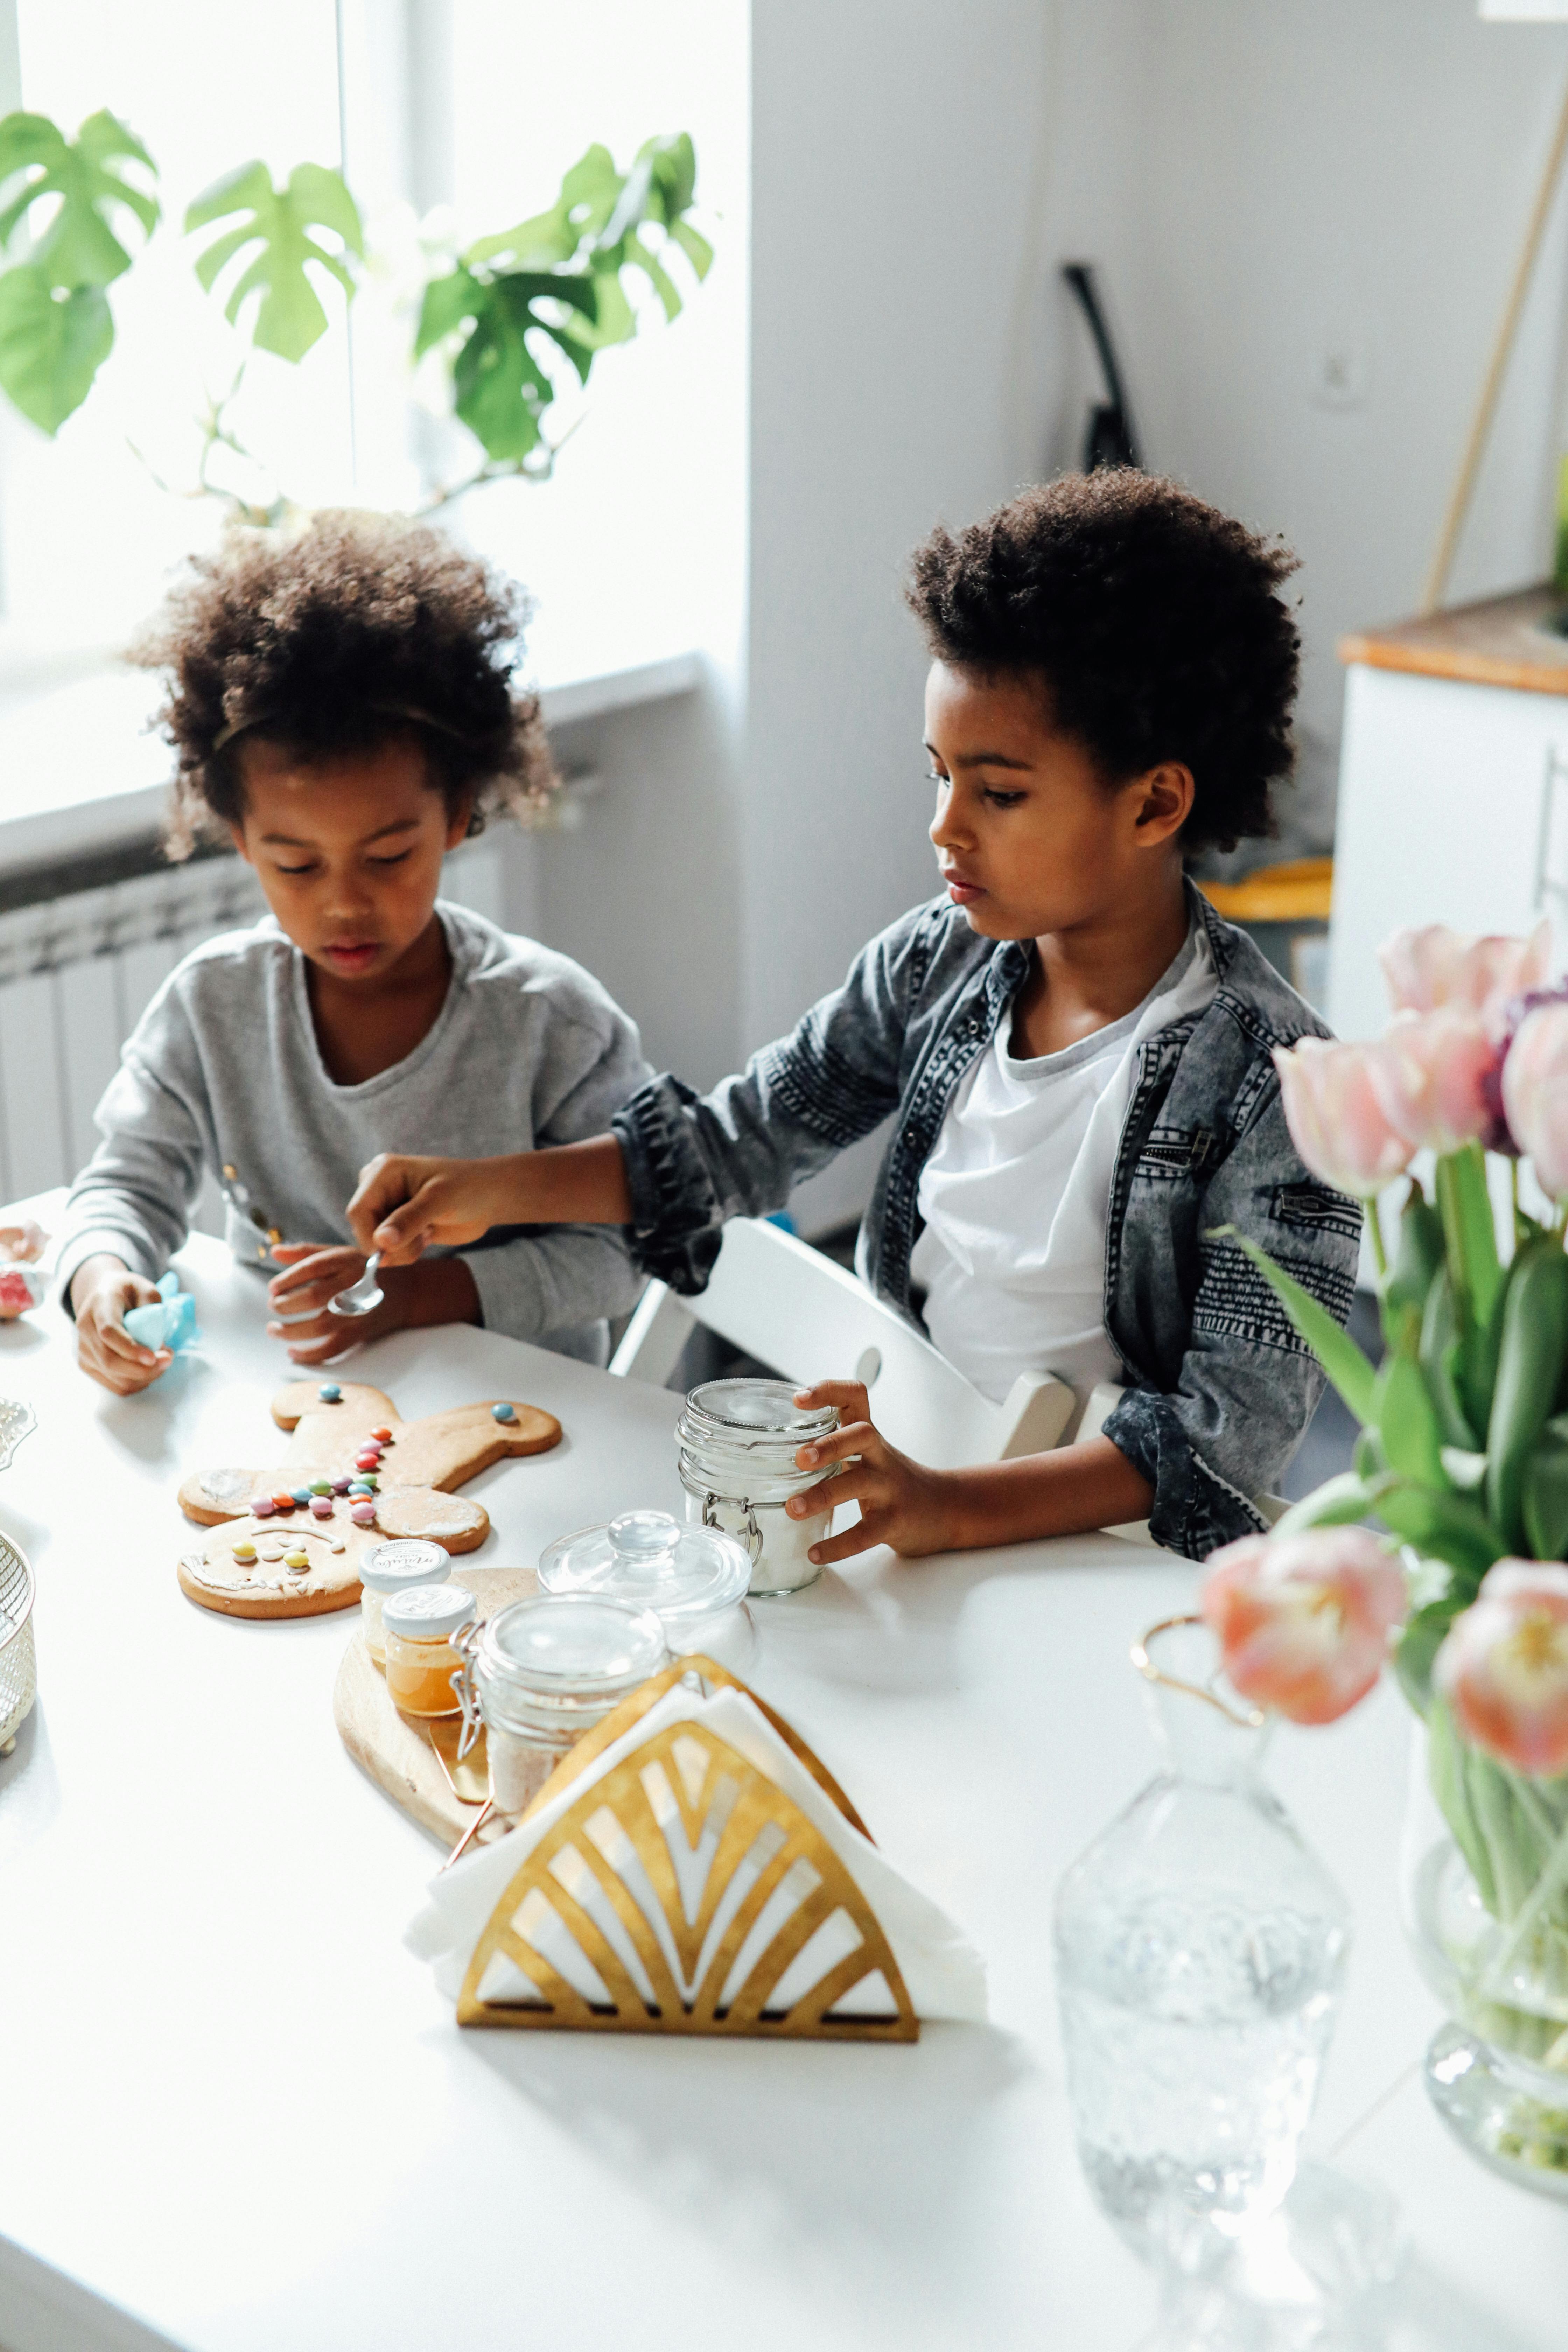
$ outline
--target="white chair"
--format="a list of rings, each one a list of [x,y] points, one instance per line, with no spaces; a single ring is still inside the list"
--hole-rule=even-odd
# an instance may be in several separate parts
[[[877,1424],[897,1447],[937,1467],[952,1467],[1049,1450],[1058,1444],[1075,1408],[1073,1391],[1051,1374],[1021,1374],[1001,1405],[984,1397],[950,1362],[846,1269],[773,1223],[737,1217],[725,1226],[722,1245],[705,1291],[691,1299],[679,1297],[658,1280],[649,1283],[611,1363],[610,1371],[660,1384],[668,1379],[695,1323],[700,1323],[800,1386],[828,1378],[861,1380],[872,1393]]]
[[[827,1378],[861,1380],[871,1392],[877,1424],[898,1448],[936,1467],[953,1467],[1053,1450],[1062,1441],[1075,1412],[1074,1391],[1050,1373],[1020,1375],[1001,1405],[985,1399],[952,1363],[843,1267],[771,1223],[737,1217],[725,1225],[722,1245],[705,1290],[695,1298],[680,1298],[658,1280],[649,1281],[608,1370],[662,1386],[696,1324],[700,1323],[799,1385]],[[1097,1435],[1125,1391],[1109,1381],[1093,1389],[1073,1436],[1080,1440]],[[1147,1548],[1153,1543],[1146,1521],[1117,1525],[1104,1531]],[[1270,1524],[1288,1507],[1279,1498],[1265,1496],[1258,1506]]]

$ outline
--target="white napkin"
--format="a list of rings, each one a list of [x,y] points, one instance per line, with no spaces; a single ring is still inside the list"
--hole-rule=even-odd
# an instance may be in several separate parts
[[[688,1721],[722,1739],[774,1782],[816,1827],[847,1868],[888,1938],[918,2018],[982,2021],[987,2016],[984,1962],[938,1906],[910,1885],[841,1814],[743,1691],[722,1685],[708,1696],[679,1684],[545,1809],[494,1844],[479,1848],[431,1882],[428,1902],[405,1932],[407,1948],[433,1964],[438,1988],[455,2001],[476,1945],[511,1878],[539,1842],[594,1783],[611,1771],[637,1747],[667,1727]],[[604,1990],[584,1980],[583,1955],[541,1898],[527,1929],[551,1964],[591,1999]],[[776,1997],[784,2006],[808,1990],[854,1942],[832,1939],[823,1928],[781,1979]],[[774,1933],[805,1890],[790,1886],[791,1873],[764,1908],[731,1972],[731,1983],[742,1981],[753,1954]],[[584,1868],[569,1889],[601,1922],[636,1979],[643,1979],[641,1966]],[[701,1885],[710,1858],[711,1830],[686,1864],[684,1833],[671,1840],[679,1872]],[[523,1991],[515,1969],[498,1954],[480,1995],[500,2000]],[[870,1979],[855,1989],[835,2013],[886,2012]],[[753,1874],[744,1864],[736,1874],[736,1901]],[[632,1885],[637,1859],[630,1855],[631,1870],[618,1857],[614,1864]]]

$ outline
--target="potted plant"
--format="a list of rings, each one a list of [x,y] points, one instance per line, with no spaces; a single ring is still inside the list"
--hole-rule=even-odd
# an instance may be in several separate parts
[[[1496,2168],[1568,2196],[1568,987],[1546,987],[1546,927],[1530,940],[1465,940],[1438,926],[1400,935],[1383,952],[1396,1013],[1383,1039],[1363,1045],[1309,1039],[1276,1056],[1293,1138],[1313,1172],[1365,1203],[1376,1269],[1385,1356],[1377,1367],[1277,1263],[1250,1251],[1361,1426],[1352,1467],[1294,1507],[1269,1534],[1229,1547],[1210,1563],[1201,1600],[1237,1690],[1301,1722],[1330,1720],[1364,1696],[1382,1666],[1386,1620],[1372,1603],[1395,1551],[1405,1566],[1405,1604],[1394,1643],[1394,1667],[1420,1723],[1426,1771],[1406,1844],[1405,1916],[1422,1969],[1451,2015],[1427,2052],[1426,2081],[1436,2105],[1466,2143]],[[1381,1225],[1379,1196],[1422,1153],[1432,1154],[1430,1182],[1409,1171],[1392,1256]],[[1488,1163],[1507,1165],[1506,1214],[1495,1215]],[[1523,1205],[1519,1170],[1532,1165],[1544,1214]]]

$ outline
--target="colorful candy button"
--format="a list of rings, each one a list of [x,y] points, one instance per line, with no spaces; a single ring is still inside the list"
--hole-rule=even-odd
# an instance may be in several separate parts
[[[252,1515],[258,1518],[264,1519],[272,1516],[278,1507],[275,1498],[269,1496],[262,1496],[254,1499],[251,1506]]]
[[[493,1420],[500,1423],[514,1423],[517,1417],[514,1405],[508,1402],[500,1402],[494,1404],[491,1409]]]
[[[308,1505],[311,1498],[311,1488],[307,1483],[291,1491],[291,1499],[295,1505]]]
[[[304,1569],[310,1567],[310,1553],[301,1547],[296,1547],[284,1555],[284,1564],[291,1569]]]
[[[383,1444],[392,1443],[393,1432],[389,1426],[383,1425],[375,1428],[370,1433],[372,1438]]]
[[[275,1510],[280,1513],[287,1513],[295,1507],[294,1496],[290,1492],[279,1491],[273,1496],[272,1500]]]
[[[331,1482],[324,1477],[310,1482],[310,1491],[312,1496],[318,1497],[331,1495]]]
[[[355,1457],[356,1466],[363,1471],[375,1469],[381,1458],[379,1449],[367,1448],[360,1452]]]
[[[328,1494],[312,1497],[310,1508],[314,1517],[321,1520],[329,1520],[333,1517],[334,1504],[331,1496]]]
[[[355,1524],[362,1527],[374,1525],[375,1517],[375,1506],[373,1500],[365,1498],[353,1502],[350,1510],[351,1517]]]
[[[335,1404],[342,1401],[342,1390],[339,1384],[332,1382],[326,1382],[320,1386],[318,1391],[319,1400],[323,1402]]]
[[[331,1491],[334,1496],[344,1496],[349,1490],[351,1483],[349,1477],[343,1476],[331,1481]]]
[[[232,1548],[235,1560],[243,1565],[248,1565],[257,1559],[257,1549],[255,1543],[247,1538],[242,1538],[236,1540]]]
[[[363,1475],[356,1475],[347,1485],[346,1492],[351,1500],[363,1496],[371,1492],[369,1482]]]
[[[378,1488],[378,1479],[374,1472],[365,1472],[361,1474],[360,1482],[369,1494],[374,1495]]]

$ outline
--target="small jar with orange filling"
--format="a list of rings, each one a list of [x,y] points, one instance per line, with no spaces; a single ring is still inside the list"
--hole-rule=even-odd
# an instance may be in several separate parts
[[[382,1614],[388,1694],[400,1711],[421,1718],[459,1714],[460,1703],[453,1681],[462,1663],[451,1645],[451,1637],[478,1616],[474,1594],[452,1583],[422,1585],[385,1597]]]

